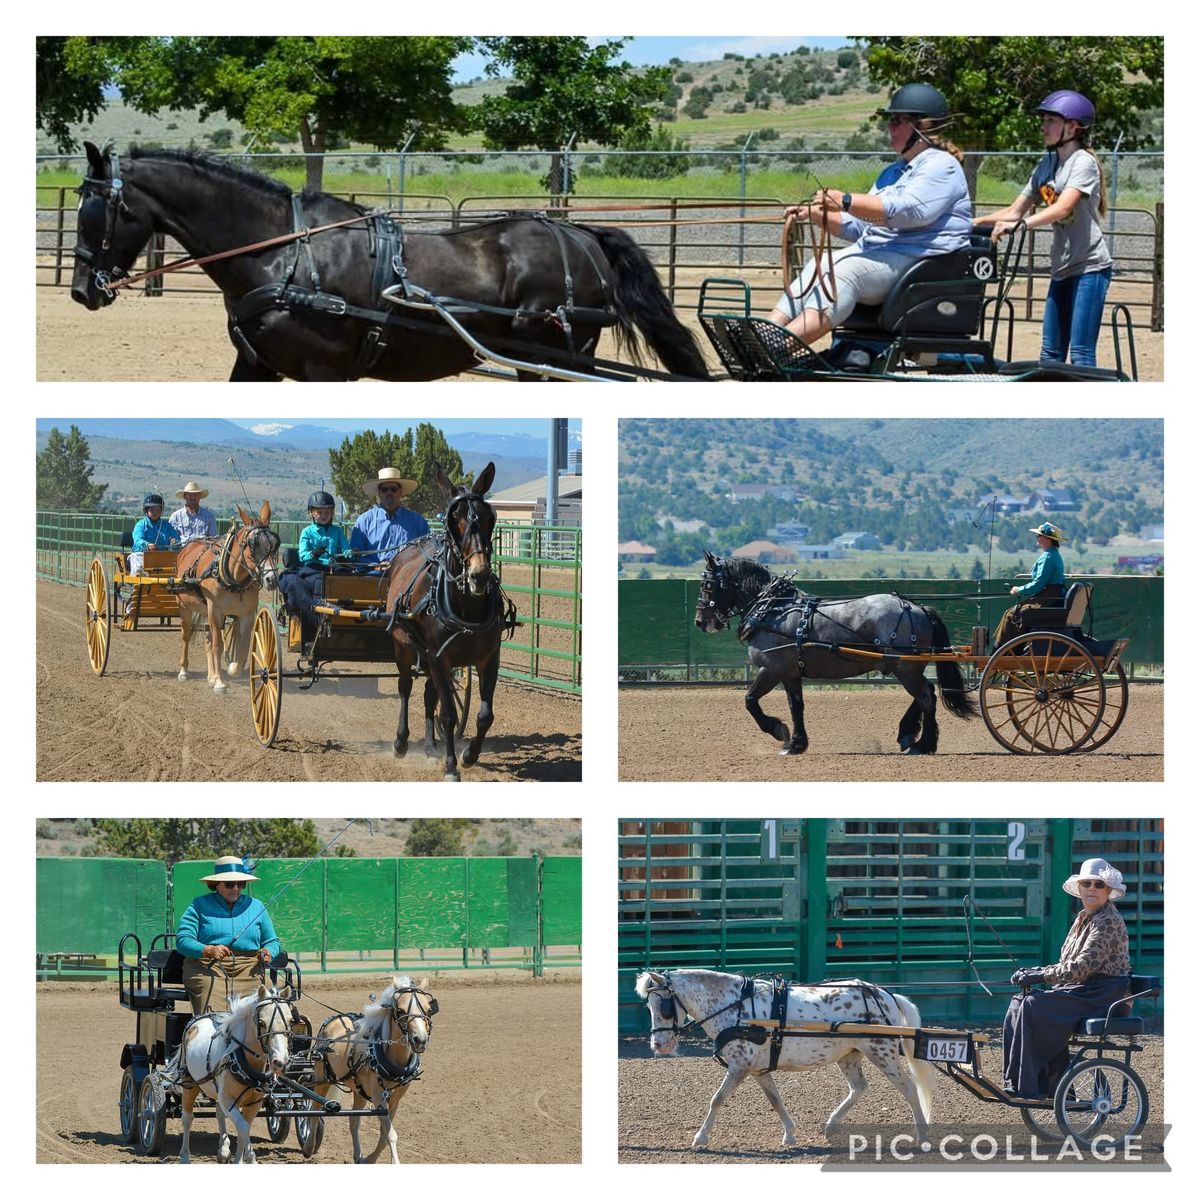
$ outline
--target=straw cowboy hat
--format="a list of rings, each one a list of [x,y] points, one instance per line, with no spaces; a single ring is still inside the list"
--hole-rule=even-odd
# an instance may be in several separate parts
[[[201,882],[212,883],[236,881],[257,881],[258,877],[246,871],[243,859],[237,856],[224,856],[216,860],[214,864],[214,873],[202,878]]]
[[[416,491],[419,485],[417,481],[403,477],[398,469],[391,467],[384,467],[379,470],[377,478],[364,484],[364,492],[372,499],[376,498],[378,486],[383,483],[399,484],[401,498],[405,497]]]
[[[1032,528],[1028,531],[1039,535],[1048,537],[1060,541],[1065,541],[1070,539],[1058,527],[1048,521],[1043,523],[1038,527]]]
[[[176,498],[183,499],[189,494],[197,494],[202,499],[209,495],[208,489],[202,489],[196,481],[188,481],[181,490],[176,492]]]
[[[1102,858],[1095,858],[1084,861],[1078,874],[1070,876],[1063,884],[1063,890],[1073,896],[1080,898],[1079,881],[1083,879],[1096,880],[1107,885],[1111,892],[1111,899],[1118,899],[1124,896],[1127,890],[1121,873]]]

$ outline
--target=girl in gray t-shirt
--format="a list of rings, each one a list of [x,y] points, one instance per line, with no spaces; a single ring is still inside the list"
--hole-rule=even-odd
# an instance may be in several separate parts
[[[1091,128],[1095,119],[1095,108],[1087,98],[1073,91],[1055,91],[1039,107],[1047,151],[1016,200],[1005,209],[975,219],[975,225],[991,224],[993,242],[1009,234],[1023,222],[1027,230],[1050,225],[1053,231],[1050,255],[1051,281],[1046,300],[1043,325],[1042,363],[1070,361],[1079,366],[1096,366],[1096,348],[1106,295],[1112,275],[1112,262],[1100,220],[1106,210],[1103,177],[1099,162],[1089,146]]]

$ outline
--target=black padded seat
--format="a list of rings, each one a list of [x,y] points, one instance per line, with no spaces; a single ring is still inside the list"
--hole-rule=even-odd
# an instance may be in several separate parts
[[[1110,1018],[1088,1018],[1079,1022],[1076,1029],[1077,1033],[1092,1035],[1108,1034],[1141,1034],[1144,1029],[1144,1022],[1142,1018],[1133,1016],[1121,1017],[1114,1016]]]
[[[131,550],[133,545],[133,539],[132,530],[126,530],[121,533],[120,542],[120,548],[127,550]]]
[[[1093,585],[1089,583],[1076,582],[1069,585],[1060,605],[1033,605],[1022,608],[1022,622],[1024,630],[1044,630],[1065,627],[1080,627],[1086,616]]]
[[[283,570],[288,571],[293,571],[298,570],[301,564],[297,547],[287,547],[283,553]]]
[[[842,334],[890,334],[900,332],[912,337],[972,336],[979,328],[987,284],[997,275],[995,249],[989,238],[973,235],[969,246],[951,253],[916,259],[893,286],[882,305],[858,305],[835,333]]]

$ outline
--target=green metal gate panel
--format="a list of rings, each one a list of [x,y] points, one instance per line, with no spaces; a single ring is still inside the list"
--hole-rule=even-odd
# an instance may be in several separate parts
[[[138,935],[146,949],[153,937],[163,932],[168,920],[166,868],[162,862],[132,859],[39,857],[36,861],[36,954],[115,955],[121,936],[132,931]]]
[[[398,860],[396,919],[398,948],[442,948],[469,945],[466,860],[461,858],[415,858]]]
[[[499,948],[514,944],[509,940],[508,875],[508,858],[471,858],[465,860],[467,869],[468,944],[475,947]]]
[[[326,930],[329,949],[367,950],[393,949],[396,915],[396,887],[397,859],[329,858],[325,863],[328,892]]]
[[[545,858],[542,869],[543,944],[549,946],[582,945],[582,857],[553,856]]]
[[[539,861],[534,855],[526,858],[511,857],[506,859],[507,867],[506,892],[507,898],[509,946],[535,947],[538,943],[539,877]]]

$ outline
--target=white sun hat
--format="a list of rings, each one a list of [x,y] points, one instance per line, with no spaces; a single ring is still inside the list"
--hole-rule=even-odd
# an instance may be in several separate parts
[[[1121,873],[1102,858],[1094,858],[1084,861],[1078,873],[1069,877],[1063,884],[1063,890],[1073,896],[1080,898],[1079,883],[1080,879],[1097,880],[1107,885],[1111,893],[1111,899],[1118,899],[1124,896],[1127,890]]]

